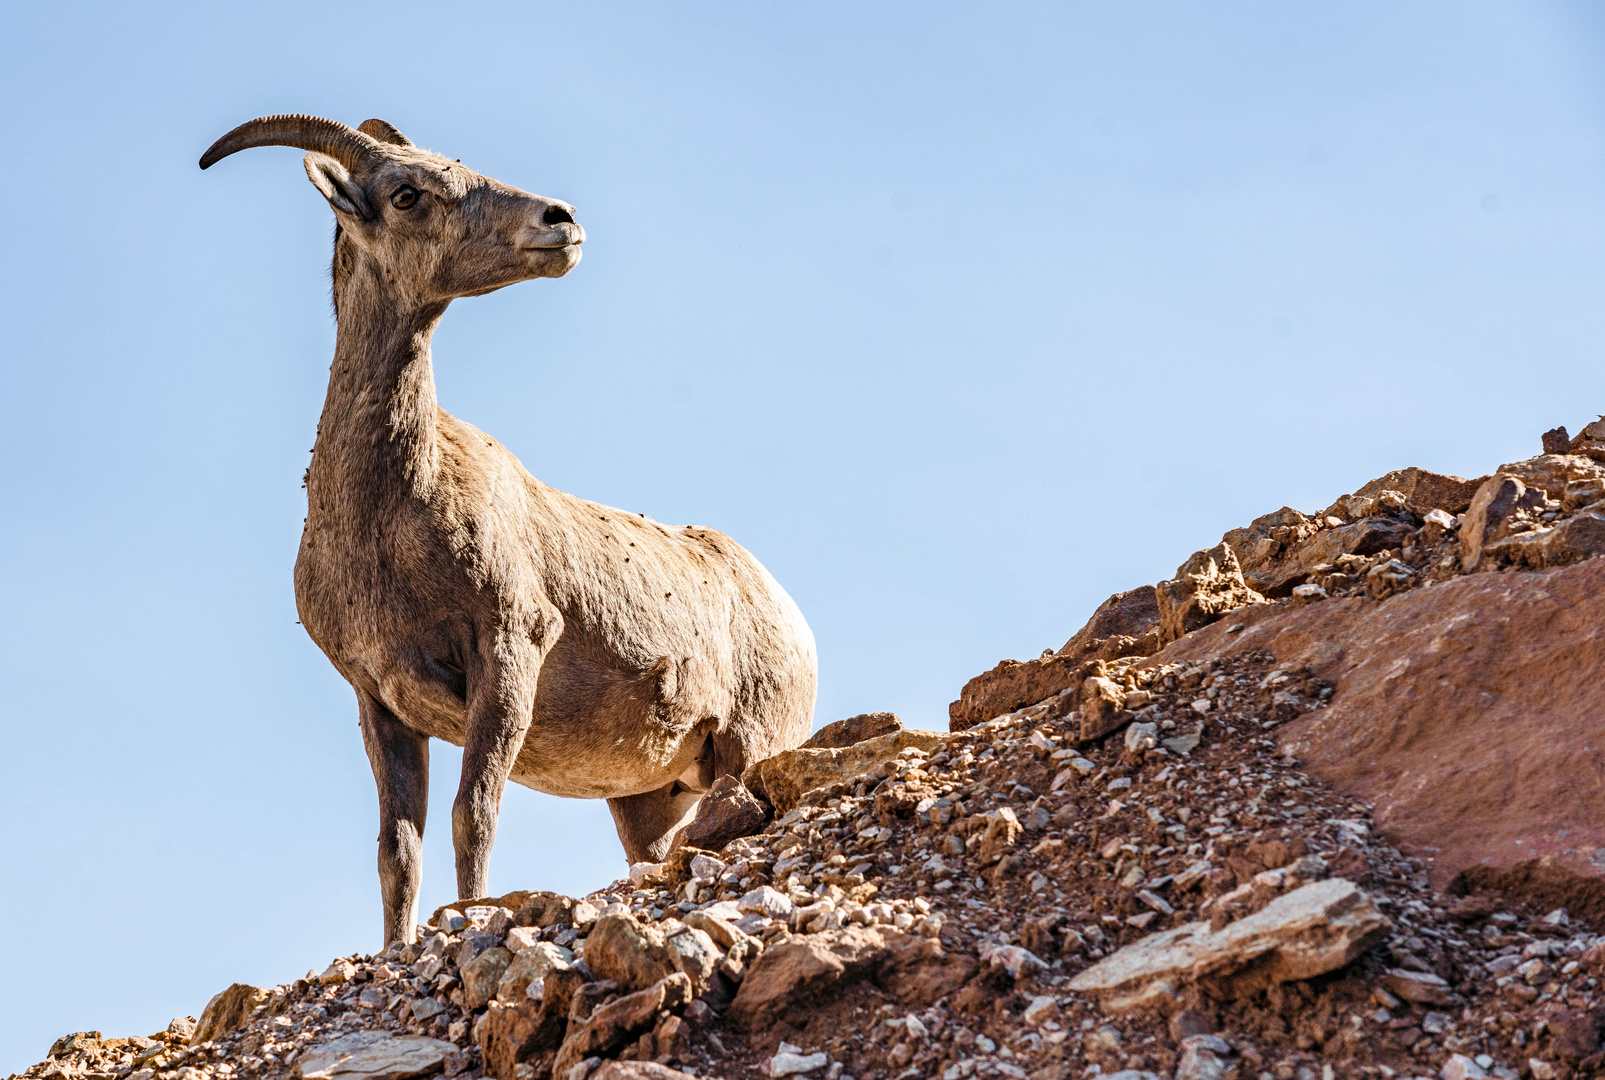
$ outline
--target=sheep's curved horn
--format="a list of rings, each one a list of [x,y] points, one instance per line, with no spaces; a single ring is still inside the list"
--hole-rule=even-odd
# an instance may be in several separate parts
[[[382,119],[371,117],[358,126],[357,130],[377,140],[406,148],[415,145],[393,125]]]
[[[361,160],[375,152],[380,144],[371,136],[334,120],[296,114],[263,117],[240,125],[216,141],[200,159],[199,164],[203,170],[230,155],[245,149],[262,146],[290,146],[327,155],[337,160],[349,170]]]

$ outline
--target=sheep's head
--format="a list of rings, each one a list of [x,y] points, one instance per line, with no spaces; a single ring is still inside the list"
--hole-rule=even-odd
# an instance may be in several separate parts
[[[579,263],[584,234],[567,203],[526,193],[416,146],[389,123],[371,119],[355,129],[328,119],[296,115],[265,117],[240,126],[218,140],[199,161],[202,170],[236,151],[256,146],[287,145],[310,151],[304,160],[307,175],[333,208],[339,227],[335,258],[337,302],[342,280],[367,259],[398,300],[424,305],[440,304],[460,296],[478,295],[535,277],[561,277]]]

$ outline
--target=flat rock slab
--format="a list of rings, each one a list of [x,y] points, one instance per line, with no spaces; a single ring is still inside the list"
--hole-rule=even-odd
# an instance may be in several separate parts
[[[1202,984],[1231,999],[1270,985],[1309,978],[1340,968],[1385,938],[1392,926],[1359,887],[1341,877],[1309,884],[1277,898],[1260,911],[1212,933],[1207,922],[1196,922],[1152,935],[1123,948],[1077,975],[1068,985],[1071,990],[1101,995],[1106,1010],[1116,1012],[1178,1000],[1184,988]]]
[[[443,1067],[446,1055],[457,1048],[451,1043],[424,1037],[398,1036],[385,1032],[367,1031],[346,1036],[312,1047],[295,1066],[295,1074],[306,1080],[403,1080],[437,1071]]]

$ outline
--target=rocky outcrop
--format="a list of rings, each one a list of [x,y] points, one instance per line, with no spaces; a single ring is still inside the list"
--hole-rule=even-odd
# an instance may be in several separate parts
[[[1223,615],[1251,604],[1263,603],[1265,598],[1246,584],[1237,556],[1230,546],[1224,542],[1212,549],[1196,553],[1179,567],[1174,578],[1156,585],[1156,598],[1159,617],[1158,636],[1160,644],[1167,644],[1218,619]]]
[[[949,705],[949,730],[962,730],[1025,706],[1037,703],[1078,685],[1084,676],[1084,664],[1073,656],[1049,655],[1032,661],[1004,660],[988,671],[969,680],[964,686],[958,699]]]
[[[827,749],[848,747],[860,742],[902,730],[906,727],[895,714],[887,712],[861,714],[828,724],[812,735],[801,747],[808,749]]]
[[[1103,602],[1084,626],[1056,654],[1077,662],[1097,659],[1111,660],[1125,655],[1149,655],[1159,647],[1157,632],[1159,617],[1155,587],[1147,585],[1115,594]],[[1040,699],[1023,701],[1001,710],[999,714]]]

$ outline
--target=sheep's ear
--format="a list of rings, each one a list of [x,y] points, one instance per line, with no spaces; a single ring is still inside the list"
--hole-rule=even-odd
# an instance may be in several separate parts
[[[373,219],[373,212],[364,192],[352,179],[346,168],[333,158],[319,153],[309,153],[302,159],[309,179],[336,211],[365,221]]]

